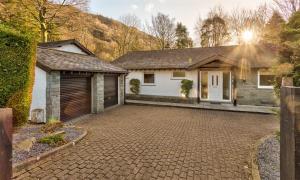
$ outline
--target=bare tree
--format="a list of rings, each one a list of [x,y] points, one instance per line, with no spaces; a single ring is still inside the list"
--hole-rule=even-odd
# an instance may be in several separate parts
[[[125,54],[129,51],[134,50],[138,45],[138,29],[140,28],[141,24],[141,23],[140,19],[136,16],[132,14],[128,14],[123,16],[122,15],[119,19],[123,24],[120,26],[122,27],[117,27],[120,33],[114,37],[115,41],[117,42],[118,48],[117,56],[121,56]]]
[[[226,21],[228,20],[228,16],[227,14],[221,5],[216,5],[218,6],[215,6],[211,9],[210,10],[208,13],[208,18],[212,18],[216,16],[217,16],[225,20]]]
[[[280,12],[283,17],[287,19],[295,12],[299,11],[300,9],[300,0],[273,0],[277,10]]]
[[[175,22],[174,24],[175,19],[171,18],[167,15],[160,13],[159,12],[156,16],[152,16],[152,20],[150,25],[148,25],[149,32],[154,36],[157,38],[160,50],[161,49],[169,48],[173,47],[173,46],[175,42]]]
[[[199,44],[200,44],[201,38],[201,30],[203,23],[203,18],[202,20],[201,16],[199,16],[195,24],[194,31],[194,32],[196,36],[196,43]]]
[[[57,26],[57,19],[60,18],[64,17],[65,19],[70,18],[70,14],[65,14],[64,11],[64,7],[68,6],[72,6],[81,9],[86,10],[88,2],[88,0],[18,0],[22,6],[32,17],[39,25],[39,27],[41,34],[41,41],[43,42],[47,42],[48,40],[48,35],[50,30],[51,32],[51,26],[52,28],[55,23]]]
[[[266,5],[261,5],[263,6],[259,6],[256,10],[242,9],[237,8],[232,10],[232,11],[229,18],[229,27],[231,32],[231,36],[237,38],[237,43],[241,43],[242,39],[241,38],[243,31],[247,30],[251,30],[255,33],[257,42],[259,41],[263,32],[263,30],[269,18],[268,9]]]

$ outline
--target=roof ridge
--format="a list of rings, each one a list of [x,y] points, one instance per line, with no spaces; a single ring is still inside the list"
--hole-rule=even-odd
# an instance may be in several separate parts
[[[201,49],[211,49],[216,48],[231,47],[237,47],[241,45],[229,45],[227,46],[223,46],[207,47],[196,47],[188,48],[172,49],[167,49],[161,50],[163,49],[151,50],[139,50],[127,52],[129,53],[127,54],[132,53],[138,53],[142,52],[140,53],[147,52],[164,52],[171,51],[186,50]]]
[[[78,53],[74,52],[66,51],[61,50],[49,47],[38,46],[38,48],[42,49],[53,50],[51,51],[56,51],[64,53],[68,53],[73,54],[84,56],[93,57],[98,59],[102,61],[106,61],[98,58],[98,57],[91,55]]]

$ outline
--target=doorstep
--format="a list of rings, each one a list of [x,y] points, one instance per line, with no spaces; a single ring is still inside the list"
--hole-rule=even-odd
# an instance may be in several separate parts
[[[279,109],[278,107],[258,106],[245,105],[241,105],[233,106],[233,104],[224,103],[218,104],[214,104],[207,102],[202,102],[199,104],[188,104],[180,103],[160,102],[148,101],[136,100],[126,100],[126,103],[129,104],[149,105],[163,106],[176,107],[193,108],[200,109],[219,110],[225,111],[244,112],[256,113],[271,114],[276,114],[276,113]]]

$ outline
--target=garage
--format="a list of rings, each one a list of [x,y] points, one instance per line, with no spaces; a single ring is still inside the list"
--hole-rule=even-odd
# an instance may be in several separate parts
[[[118,104],[118,76],[116,75],[105,75],[104,78],[104,107],[107,108]]]
[[[60,96],[61,94],[60,101],[60,112],[61,118],[59,118],[63,121],[66,121],[91,113],[91,76],[88,74],[61,74],[61,78],[60,83],[61,83]]]
[[[43,111],[41,114],[41,122],[46,122],[50,119],[57,119],[66,122],[84,115],[101,113],[108,107],[118,104],[124,104],[125,90],[125,78],[127,71],[108,62],[102,60],[98,58],[90,52],[82,45],[75,40],[69,40],[71,41],[55,42],[42,44],[44,47],[37,47],[37,61],[35,69],[36,77],[34,81],[33,94],[33,102],[34,106],[31,106],[31,112],[38,110]],[[58,49],[54,49],[57,47],[61,47]],[[119,92],[120,88],[123,90]],[[64,50],[61,49],[65,46]]]

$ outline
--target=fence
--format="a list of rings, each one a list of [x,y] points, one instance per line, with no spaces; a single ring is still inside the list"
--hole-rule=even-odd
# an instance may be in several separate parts
[[[281,113],[280,128],[281,132],[280,139],[280,168],[281,180],[300,180],[300,88],[292,87],[283,87],[281,90]]]
[[[11,162],[12,156],[12,110],[10,109],[0,109],[0,180],[6,180],[11,179],[12,167],[12,160]]]

